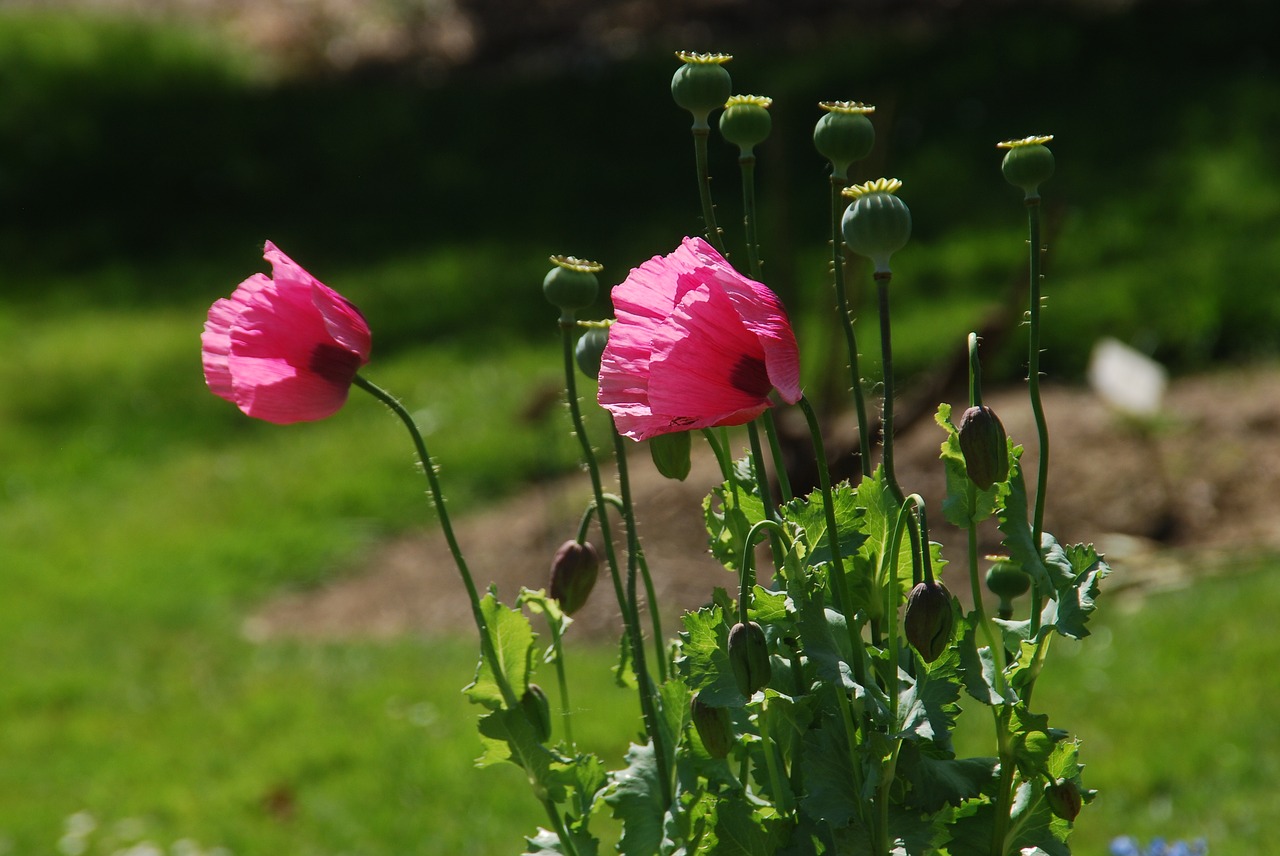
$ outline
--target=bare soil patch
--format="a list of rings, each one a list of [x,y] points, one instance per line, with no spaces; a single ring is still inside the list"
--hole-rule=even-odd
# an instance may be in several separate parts
[[[1043,397],[1051,431],[1050,468],[1046,528],[1064,542],[1094,541],[1116,570],[1105,586],[1112,592],[1178,585],[1200,573],[1222,570],[1234,555],[1280,549],[1280,370],[1274,366],[1179,379],[1169,387],[1162,418],[1143,425],[1117,414],[1085,388],[1048,386]],[[249,638],[350,639],[473,632],[465,594],[442,538],[431,530],[400,537],[373,550],[364,566],[322,588],[280,595],[245,620]],[[720,479],[711,456],[697,452],[691,475],[682,483],[657,476],[643,448],[637,448],[630,468],[643,543],[653,575],[667,636],[677,630],[679,613],[706,603],[714,586],[732,587],[736,580],[708,555],[701,500]],[[585,474],[534,486],[494,506],[456,521],[457,533],[479,585],[495,584],[503,602],[513,603],[521,587],[545,587],[551,557],[559,543],[573,537],[591,491]],[[943,489],[943,474],[936,455],[944,432],[929,420],[921,420],[898,439],[898,481],[938,509]],[[1033,482],[1036,465],[1034,422],[1022,387],[987,392],[986,399],[1000,414],[1010,435],[1027,447],[1023,466]],[[605,571],[590,603],[576,615],[574,634],[616,639],[621,624]],[[959,572],[963,535],[934,514],[932,538],[945,544],[954,563],[944,575],[956,590],[968,589]],[[963,410],[963,392],[952,401]],[[998,547],[993,531],[987,549]]]

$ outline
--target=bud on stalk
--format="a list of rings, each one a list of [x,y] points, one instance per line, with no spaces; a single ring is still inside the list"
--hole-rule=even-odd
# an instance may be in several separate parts
[[[932,663],[947,649],[952,633],[953,617],[950,593],[942,583],[934,581],[918,583],[908,595],[904,623],[904,634],[926,663]]]
[[[996,483],[1005,481],[1008,477],[1010,465],[1005,431],[1002,423],[991,408],[984,405],[968,408],[962,416],[958,430],[958,440],[970,480],[981,490],[988,490]]]
[[[549,702],[545,693],[538,684],[530,683],[520,700],[520,705],[526,717],[534,728],[540,742],[545,743],[551,738],[551,722]]]
[[[714,707],[701,701],[700,697],[696,695],[690,701],[691,718],[696,731],[704,747],[712,758],[725,758],[734,744],[734,739],[729,712],[726,708]]]
[[[1049,806],[1054,815],[1068,821],[1074,821],[1082,809],[1083,801],[1081,793],[1075,783],[1065,778],[1060,778],[1045,786],[1045,796]]]
[[[571,615],[580,609],[586,602],[597,580],[599,567],[598,553],[590,543],[571,540],[564,543],[557,551],[552,561],[549,594],[558,601],[563,612]]]
[[[737,685],[741,693],[748,698],[768,684],[771,677],[771,667],[766,639],[762,629],[758,623],[752,621],[744,623],[739,622],[731,628],[728,638],[728,655]]]

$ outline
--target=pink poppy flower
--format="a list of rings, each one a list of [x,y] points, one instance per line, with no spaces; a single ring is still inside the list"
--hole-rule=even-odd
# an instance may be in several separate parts
[[[688,237],[671,255],[652,259],[631,271],[626,280],[611,291],[616,316],[602,358],[597,401],[612,414],[619,432],[637,441],[666,433],[699,428],[745,424],[770,407],[770,394],[775,388],[783,400],[792,404],[800,400],[799,359],[795,338],[780,299],[765,286],[741,275],[703,239]]]
[[[321,283],[268,241],[263,254],[273,267],[272,277],[258,272],[240,284],[229,299],[220,299],[211,306],[201,337],[205,380],[211,391],[238,406],[246,415],[279,424],[318,420],[333,414],[343,406],[357,371],[370,360],[371,334],[365,319],[353,305],[335,291]]]

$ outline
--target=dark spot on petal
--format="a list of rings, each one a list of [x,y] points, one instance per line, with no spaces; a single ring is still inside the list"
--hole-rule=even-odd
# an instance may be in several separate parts
[[[308,370],[336,386],[347,386],[351,383],[362,363],[361,357],[355,353],[331,343],[320,343],[314,348],[311,354]]]
[[[767,398],[773,387],[768,377],[766,366],[763,361],[753,356],[742,355],[729,373],[729,380],[733,387],[753,397],[762,399]]]

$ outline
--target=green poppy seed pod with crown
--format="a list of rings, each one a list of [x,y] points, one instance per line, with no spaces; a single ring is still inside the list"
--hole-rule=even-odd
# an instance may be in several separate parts
[[[771,677],[771,667],[766,638],[760,625],[753,621],[736,623],[731,629],[728,638],[728,655],[737,686],[741,693],[749,699],[758,691],[767,685]]]
[[[815,147],[820,154],[832,163],[832,175],[841,179],[847,178],[848,168],[855,161],[865,158],[873,146],[875,137],[874,127],[868,116],[876,109],[860,102],[839,101],[835,102],[822,102],[818,105],[825,111],[816,124],[813,137]]]
[[[742,158],[752,157],[754,147],[767,139],[772,127],[772,120],[768,110],[772,103],[772,99],[763,96],[745,95],[736,95],[729,98],[719,119],[720,134],[731,144],[738,146]]]
[[[673,97],[678,106],[690,112],[693,116],[695,129],[709,129],[708,118],[713,111],[722,107],[731,95],[732,89],[731,77],[723,65],[733,58],[729,55],[714,53],[677,52],[676,56],[682,63],[673,76],[671,87]]]
[[[597,581],[599,569],[599,554],[591,543],[571,540],[561,545],[552,560],[548,594],[558,601],[561,609],[567,616],[577,612],[586,602]]]
[[[950,593],[942,583],[935,581],[918,583],[909,593],[903,623],[904,635],[926,663],[932,663],[946,650],[950,642],[954,620]]]
[[[1053,135],[1028,137],[1020,140],[1011,140],[999,143],[997,147],[1008,150],[1002,162],[1002,173],[1009,183],[1022,189],[1027,200],[1039,198],[1038,187],[1052,176],[1055,168],[1054,155],[1044,144],[1052,140]]]
[[[970,480],[981,490],[988,490],[995,484],[1005,481],[1008,477],[1010,468],[1006,432],[999,418],[990,407],[983,405],[968,408],[962,416],[958,429],[958,441]]]
[[[551,738],[551,721],[549,701],[544,691],[536,684],[530,683],[520,700],[521,709],[533,727],[540,743],[545,743]]]
[[[1014,562],[1007,559],[999,559],[993,563],[986,573],[985,582],[988,589],[999,597],[1002,602],[1011,601],[1029,591],[1031,583],[1030,576],[1025,572]]]
[[[853,200],[844,213],[842,221],[842,232],[846,243],[851,250],[872,260],[876,273],[890,273],[890,257],[907,243],[911,233],[912,222],[909,208],[895,195],[902,183],[896,179],[881,179],[845,189],[842,194]]]
[[[729,710],[722,707],[714,707],[701,701],[700,695],[693,695],[690,704],[691,720],[700,740],[710,756],[719,759],[725,758],[733,747],[735,740]]]
[[[575,359],[580,370],[589,378],[594,381],[598,380],[603,352],[607,344],[609,327],[602,324],[591,324],[577,341],[575,348]]]
[[[599,288],[596,274],[603,269],[599,263],[578,259],[572,256],[557,256],[549,257],[554,267],[544,276],[543,287],[544,295],[549,302],[562,310],[562,321],[572,321],[575,312],[590,305],[595,301]]]

